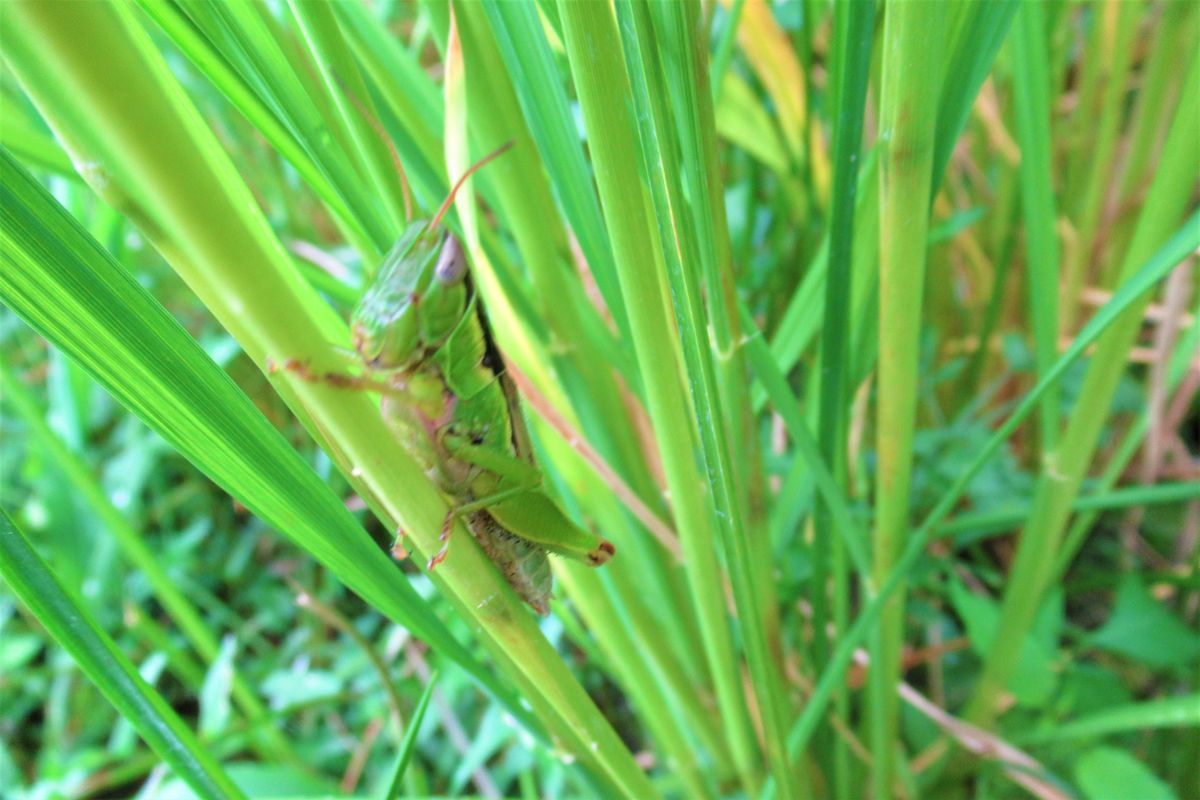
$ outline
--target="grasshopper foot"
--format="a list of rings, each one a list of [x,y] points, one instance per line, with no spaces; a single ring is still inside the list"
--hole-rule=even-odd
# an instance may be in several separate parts
[[[404,545],[405,531],[401,528],[397,528],[396,535],[391,551],[392,557],[398,561],[403,560],[409,556],[409,551]]]
[[[448,542],[431,558],[428,564],[428,570],[432,571],[434,569],[445,560],[448,550]]]
[[[440,550],[431,558],[428,567],[431,571],[445,559],[449,545],[449,541],[456,516],[455,510],[451,509],[447,513],[443,521],[439,538],[444,544]]]

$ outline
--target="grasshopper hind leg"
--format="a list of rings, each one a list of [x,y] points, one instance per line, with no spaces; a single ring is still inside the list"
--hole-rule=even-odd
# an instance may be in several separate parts
[[[552,584],[552,576],[547,555],[543,549],[508,532],[487,512],[475,512],[468,517],[467,522],[473,536],[517,594],[541,616],[548,615]]]

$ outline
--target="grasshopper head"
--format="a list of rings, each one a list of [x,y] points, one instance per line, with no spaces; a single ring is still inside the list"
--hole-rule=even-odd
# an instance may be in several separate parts
[[[443,344],[461,320],[467,308],[466,263],[461,246],[452,235],[446,235],[439,244],[431,245],[423,240],[424,225],[413,225],[388,255],[375,280],[362,297],[352,316],[352,331],[355,349],[369,368],[383,370],[404,370],[416,368]]]

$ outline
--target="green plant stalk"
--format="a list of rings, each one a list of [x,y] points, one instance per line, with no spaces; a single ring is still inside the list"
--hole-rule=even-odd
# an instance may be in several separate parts
[[[852,518],[843,486],[837,482],[820,454],[819,445],[810,432],[800,402],[791,390],[781,369],[774,359],[761,333],[756,328],[748,310],[742,308],[743,325],[749,333],[746,344],[748,357],[756,375],[765,387],[771,401],[782,418],[799,452],[799,458],[809,472],[817,492],[829,509],[834,528],[842,540],[861,581],[869,582],[871,578],[870,561],[865,546],[866,536]]]
[[[945,74],[940,98],[935,146],[933,185],[935,191],[941,185],[945,170],[960,134],[965,126],[981,86],[993,67],[996,55],[1009,33],[1012,22],[1022,0],[994,0],[987,3],[952,3],[950,9],[960,12],[955,29],[952,52]]]
[[[827,235],[804,271],[804,277],[793,293],[770,341],[770,348],[776,363],[787,373],[796,367],[818,333],[823,319],[824,282],[828,272],[829,240]],[[859,233],[859,246],[853,250],[855,263],[873,263],[873,259],[861,260],[876,248],[876,243],[863,244],[864,231],[876,230],[879,214],[878,169],[878,148],[872,148],[863,161],[856,185],[862,189],[857,195],[854,227]],[[859,296],[870,284],[870,275],[865,270],[852,270],[854,296]],[[761,386],[755,386],[751,398],[755,413],[761,412],[766,400],[766,394]]]
[[[1177,482],[1142,486],[1131,486],[1118,489],[1102,488],[1076,498],[1072,506],[1072,512],[1092,512],[1081,516],[1080,520],[1093,522],[1101,511],[1130,508],[1142,505],[1178,503],[1200,498],[1200,484],[1188,482]],[[959,534],[969,534],[969,541],[975,541],[982,535],[1003,532],[1021,524],[1029,515],[1029,505],[1009,507],[961,515],[938,529],[937,538]],[[1055,575],[1060,578],[1069,560],[1063,557],[1075,551],[1065,543],[1056,562]],[[1140,425],[1135,425],[1129,433],[1139,432],[1144,437],[1145,429]],[[1140,445],[1142,436],[1131,436],[1127,439],[1135,445]],[[1071,533],[1075,533],[1078,526],[1072,525]],[[1068,535],[1064,542],[1069,543],[1072,537]],[[1088,532],[1089,526],[1083,526],[1084,532]],[[1136,446],[1128,449],[1136,452]],[[1106,479],[1110,470],[1106,470]]]
[[[544,370],[532,374],[547,397],[555,396],[557,383],[563,386],[586,435],[610,464],[619,469],[643,499],[658,507],[651,475],[637,444],[637,437],[624,407],[611,369],[607,368],[604,350],[611,346],[611,339],[596,341],[582,320],[597,313],[580,294],[560,255],[568,251],[565,232],[549,222],[557,218],[552,195],[538,162],[530,133],[520,115],[518,102],[488,31],[483,7],[475,3],[455,4],[457,24],[467,65],[467,81],[472,100],[467,119],[476,141],[485,152],[514,139],[518,146],[492,167],[498,205],[507,218],[536,293],[539,316],[549,328],[550,351],[546,358],[554,367],[556,381],[548,381]],[[662,567],[662,550],[647,546],[640,549],[641,568]],[[498,334],[504,346],[507,323],[497,319]]]
[[[605,660],[639,712],[639,716],[661,747],[664,756],[672,760],[674,773],[686,788],[688,797],[702,798],[716,796],[712,786],[708,784],[697,758],[698,752],[694,742],[701,741],[716,760],[725,751],[711,714],[698,717],[692,712],[694,704],[673,702],[665,699],[685,697],[696,692],[685,681],[681,671],[654,659],[646,659],[645,665],[636,664],[634,655],[645,649],[653,649],[654,626],[638,624],[647,618],[631,619],[624,609],[603,601],[605,595],[600,574],[581,565],[562,564],[556,573],[570,593],[574,603],[606,655]]]
[[[616,270],[599,206],[562,79],[536,9],[532,4],[488,0],[484,7],[528,125],[529,133],[536,143],[560,206],[574,233],[624,346],[631,340],[628,319],[620,299]]]
[[[1052,181],[1049,84],[1042,5],[1036,0],[1022,0],[1012,35],[1012,64],[1018,137],[1021,149],[1020,180],[1026,239],[1027,286],[1037,375],[1042,374],[1054,360],[1058,351],[1059,256],[1056,229],[1057,216]],[[1041,405],[1039,430],[1041,450],[1047,453],[1053,451],[1059,435],[1059,399],[1057,390],[1051,389]]]
[[[1146,297],[1129,309],[1102,337],[1089,364],[1079,398],[1058,448],[1048,454],[1036,488],[1032,513],[1022,533],[1002,604],[1000,621],[975,692],[964,717],[973,724],[988,725],[996,713],[995,701],[1014,671],[1020,648],[1048,584],[1072,504],[1089,467],[1118,381],[1126,368],[1128,356],[1150,299]],[[1193,53],[1185,86],[1157,173],[1121,271],[1121,283],[1127,282],[1141,263],[1164,240],[1185,211],[1200,171],[1200,151],[1195,146],[1195,120],[1200,118],[1200,59]]]
[[[1015,741],[1024,744],[1031,744],[1130,732],[1143,732],[1158,728],[1200,728],[1200,694],[1191,693],[1123,705],[1092,712],[1072,721],[1044,729],[1038,729],[1017,737]]]
[[[140,677],[136,668],[72,595],[65,590],[7,515],[0,510],[0,575],[12,591],[70,654],[83,671],[120,713],[133,724],[147,744],[202,798],[240,798],[244,796],[198,739],[161,696]]]
[[[1068,332],[1073,330],[1081,308],[1077,301],[1089,276],[1087,267],[1094,262],[1094,245],[1111,180],[1120,130],[1126,110],[1129,73],[1133,57],[1133,45],[1144,7],[1133,3],[1118,3],[1115,51],[1103,59],[1108,68],[1105,72],[1100,116],[1095,131],[1089,131],[1088,143],[1079,149],[1087,151],[1088,167],[1081,198],[1067,198],[1076,202],[1075,225],[1076,243],[1064,268],[1062,287],[1061,331]]]
[[[0,128],[0,144],[18,156],[26,163],[33,165],[37,168],[76,182],[81,181],[68,155],[51,137],[36,129],[27,121],[19,118],[15,112],[0,112],[5,114],[4,123]]]
[[[649,205],[646,188],[636,165],[640,162],[635,126],[626,99],[630,92],[614,22],[603,4],[562,2],[559,6],[569,61],[583,113],[603,209],[608,227],[654,432],[660,450],[681,542],[688,560],[688,575],[721,716],[739,773],[748,789],[757,785],[759,768],[748,721],[722,600],[720,572],[714,554],[715,539],[709,503],[694,455],[699,450],[690,400],[681,383],[683,360],[677,346],[678,334],[670,318],[661,250],[648,225]]]
[[[662,142],[677,141],[680,149],[665,148],[670,157],[663,161],[671,203],[681,224],[675,236],[666,239],[659,230],[665,251],[675,251],[667,242],[679,241],[686,255],[676,271],[673,258],[667,261],[678,326],[686,333],[691,325],[697,326],[691,335],[697,354],[712,369],[713,381],[701,384],[700,415],[721,413],[725,429],[717,428],[707,456],[724,478],[710,477],[710,481],[728,479],[725,492],[741,513],[723,507],[715,484],[711,487],[718,503],[717,514],[727,513],[741,531],[723,525],[727,560],[749,575],[756,592],[756,608],[741,611],[743,620],[755,619],[767,638],[762,654],[775,661],[750,668],[760,682],[783,664],[778,606],[772,564],[766,548],[753,546],[766,538],[765,490],[755,419],[750,410],[746,359],[743,351],[734,263],[724,201],[724,186],[716,136],[716,124],[709,78],[708,45],[698,3],[658,2],[633,18],[642,22],[638,43],[658,42],[657,52],[644,57],[645,64],[660,64],[648,86],[654,88],[653,99],[673,101],[660,110],[660,131],[670,133]],[[678,300],[693,300],[690,314]],[[705,374],[689,366],[690,375]],[[690,323],[680,317],[690,315]]]
[[[1062,355],[1020,402],[1009,417],[992,435],[946,491],[910,537],[894,567],[874,591],[848,631],[841,635],[829,665],[820,677],[788,739],[789,753],[797,757],[804,749],[824,715],[834,691],[841,682],[859,644],[867,635],[894,593],[901,587],[907,575],[919,561],[934,532],[954,507],[970,483],[1037,406],[1047,387],[1058,381],[1092,344],[1104,335],[1127,310],[1138,305],[1153,286],[1163,279],[1185,257],[1200,244],[1200,213],[1194,213],[1117,291],[1105,306],[1097,311]]]
[[[238,174],[124,6],[73,4],[7,6],[26,45],[25,53],[39,53],[37,61],[24,61],[23,83],[46,101],[55,102],[56,92],[64,92],[86,111],[90,136],[104,140],[117,160],[115,175],[125,175],[150,198],[161,226],[147,231],[172,264],[258,365],[295,357],[308,360],[314,370],[339,370],[343,363],[333,348],[347,340],[346,328],[294,272]],[[626,749],[538,630],[537,625],[469,534],[460,528],[454,548],[432,577],[464,617],[473,621],[483,642],[547,726],[580,761],[594,768],[616,794],[650,798],[656,794]],[[273,376],[276,387],[329,451],[341,470],[391,529],[403,527],[419,553],[433,554],[447,506],[418,465],[392,436],[371,397],[309,382],[284,372]],[[96,48],[72,46],[80,24],[88,29]],[[134,207],[135,218],[146,221],[148,214]],[[104,53],[104,65],[93,62]],[[48,81],[42,70],[54,70]]]
[[[880,122],[880,230],[879,345],[876,436],[878,457],[873,575],[879,586],[893,569],[909,528],[909,502],[919,366],[919,334],[926,262],[936,103],[931,101],[941,83],[942,61],[940,45],[945,21],[943,7],[938,4],[900,0],[889,5],[884,28]],[[898,725],[898,700],[894,688],[899,679],[904,619],[904,591],[902,587],[883,613],[872,652],[869,692],[873,792],[879,798],[891,796]]]
[[[719,103],[722,86],[732,58],[737,29],[740,22],[745,0],[733,0],[728,9],[727,16],[711,60],[710,77],[710,83],[714,106]]]
[[[336,3],[335,8],[362,68],[371,78],[373,88],[384,105],[401,125],[395,142],[414,193],[424,207],[431,207],[441,202],[448,186],[441,151],[441,132],[444,126],[443,110],[438,88],[424,71],[420,64],[362,3]],[[428,191],[436,185],[437,192]]]
[[[396,580],[395,567],[362,531],[339,498],[327,488],[245,396],[168,313],[122,268],[4,151],[0,150],[1,186],[5,193],[0,218],[5,270],[0,270],[0,296],[17,314],[86,371],[113,396],[247,508],[314,555],[349,586],[459,664],[498,697],[515,702],[433,616],[408,583]],[[238,624],[226,605],[193,583],[185,590],[209,617]]]
[[[160,563],[156,556],[110,500],[84,463],[47,424],[41,411],[20,381],[15,378],[5,364],[0,363],[0,387],[6,400],[15,408],[40,445],[116,541],[130,562],[148,581],[155,597],[204,661],[211,664],[217,657],[220,647],[218,638]],[[231,694],[251,722],[266,718],[269,712],[239,672],[234,670]],[[295,760],[296,755],[286,740],[274,728],[264,728],[265,752]]]
[[[709,81],[708,42],[699,15],[700,3],[661,2],[651,6],[649,15],[660,44],[666,98],[673,101],[675,137],[680,143],[678,166],[668,172],[681,180],[683,194],[673,202],[686,224],[679,229],[687,249],[699,252],[681,265],[688,270],[669,274],[701,279],[708,302],[696,305],[695,321],[713,332],[695,337],[700,351],[712,363],[718,394],[713,396],[725,418],[725,432],[717,431],[718,465],[731,482],[728,490],[741,513],[720,508],[741,526],[726,527],[726,560],[746,575],[748,591],[742,602],[754,603],[738,613],[742,620],[755,619],[765,641],[748,645],[751,672],[760,691],[774,695],[769,701],[787,709],[787,702],[778,683],[784,662],[773,562],[766,547],[760,545],[767,540],[767,501],[756,419],[751,411],[747,361],[744,351],[732,249],[725,207],[723,176],[717,142],[714,105]],[[768,750],[776,737],[778,756],[784,756],[783,727],[773,736],[768,723]],[[689,268],[696,263],[702,267],[698,276]],[[675,289],[673,299],[688,296]],[[678,205],[686,196],[688,205]]]

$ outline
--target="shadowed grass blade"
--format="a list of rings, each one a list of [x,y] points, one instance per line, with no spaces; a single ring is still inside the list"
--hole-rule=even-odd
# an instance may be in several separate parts
[[[103,630],[97,626],[76,599],[67,593],[6,514],[0,510],[0,576],[62,646],[67,649],[83,671],[165,762],[203,798],[240,798],[244,796],[187,726],[161,697],[139,675],[136,668]]]

